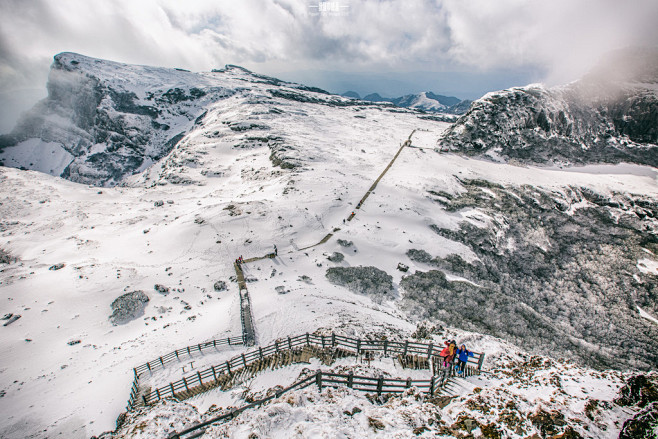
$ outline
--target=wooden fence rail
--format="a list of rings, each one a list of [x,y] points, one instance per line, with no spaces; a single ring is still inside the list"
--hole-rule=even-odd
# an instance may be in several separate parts
[[[181,431],[170,434],[167,439],[191,439],[203,435],[207,427],[213,424],[232,419],[245,410],[259,406],[292,390],[301,389],[314,385],[320,390],[325,387],[331,387],[346,386],[355,390],[380,394],[398,394],[403,393],[408,389],[414,387],[428,396],[435,396],[446,382],[439,377],[433,376],[428,380],[395,379],[380,377],[357,376],[352,374],[342,374],[317,371],[316,373],[301,380],[288,387],[278,391],[267,397],[253,402],[224,414],[187,428]]]
[[[240,346],[244,345],[243,336],[234,336],[221,339],[217,339],[179,349],[157,358],[156,360],[150,361],[133,368],[134,377],[130,395],[127,406],[127,411],[132,409],[138,404],[139,388],[139,383],[141,376],[149,372],[151,373],[156,370],[165,368],[167,364],[180,361],[180,360],[193,357],[193,353],[199,353],[222,346]]]
[[[428,365],[430,359],[434,360],[433,375],[439,373],[449,377],[453,370],[444,370],[435,365],[442,362],[439,355],[443,347],[438,345],[407,341],[403,342],[394,342],[386,340],[373,340],[355,339],[334,334],[327,336],[320,336],[306,333],[298,336],[280,339],[265,347],[260,347],[234,357],[227,361],[196,372],[177,381],[155,389],[148,393],[140,396],[144,405],[149,405],[169,397],[184,399],[223,384],[237,371],[250,369],[254,373],[265,367],[265,361],[285,350],[290,352],[305,347],[341,349],[358,355],[368,352],[382,352],[384,356],[392,356],[397,355],[406,358],[413,356],[424,358]],[[477,373],[481,370],[484,354],[475,352],[473,357],[469,357],[466,369],[466,376]]]

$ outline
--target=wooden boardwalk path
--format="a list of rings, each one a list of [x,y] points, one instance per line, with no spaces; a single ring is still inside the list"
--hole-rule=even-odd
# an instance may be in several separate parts
[[[240,308],[241,322],[244,345],[249,346],[253,346],[256,341],[255,331],[253,321],[253,317],[251,309],[251,303],[241,264],[235,262],[234,266],[239,287],[240,301]]]
[[[411,138],[416,130],[413,130],[406,141],[402,144],[397,152],[386,167],[361,199],[357,205],[355,209],[360,209],[363,205],[370,194],[374,191],[378,184],[390,169],[393,165],[401,153],[404,148],[411,146]],[[357,213],[353,211],[346,220],[351,221]]]

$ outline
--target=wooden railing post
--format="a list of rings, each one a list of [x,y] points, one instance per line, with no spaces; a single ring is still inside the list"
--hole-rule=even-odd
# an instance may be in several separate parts
[[[383,376],[381,376],[378,378],[377,387],[377,394],[380,395],[381,395],[383,387],[383,380],[384,380]]]
[[[360,351],[361,344],[361,340],[359,338],[357,341],[357,349],[356,347],[357,351],[357,355],[359,355]]]
[[[483,353],[481,353],[478,362],[478,373],[480,372],[483,364],[485,354]]]
[[[433,348],[433,344],[431,343],[430,342],[428,349],[427,355],[428,359],[429,359],[432,353]]]
[[[325,348],[325,336],[323,335],[321,337],[322,347],[323,351]]]
[[[310,346],[310,343],[309,334],[307,331],[306,336],[306,345],[309,346]]]
[[[408,349],[408,343],[409,343],[407,339],[405,342],[404,348],[403,355],[404,356],[406,357]]]
[[[332,332],[332,347],[335,347],[336,343],[335,337],[335,333]]]
[[[292,344],[290,336],[287,337],[288,343],[288,349],[291,350],[292,350]]]
[[[384,341],[384,355],[386,358],[387,354],[387,349],[388,341],[386,338]]]
[[[246,369],[247,365],[246,359],[244,353],[242,354],[241,355],[243,362],[243,364]]]
[[[231,374],[231,370],[229,361],[226,361],[226,366],[228,375],[229,374]]]
[[[353,388],[353,381],[354,375],[353,371],[350,371],[347,378],[347,384],[348,388]]]
[[[430,392],[429,390],[430,396],[434,396],[435,384],[435,377],[433,374],[430,381]]]
[[[410,388],[411,386],[411,381],[412,383],[411,377],[408,377],[405,384],[406,388]]]
[[[316,384],[320,392],[322,389],[322,372],[318,371],[317,373],[316,371]]]
[[[172,396],[175,396],[175,392],[174,390],[173,383],[170,382],[169,385],[171,390]]]

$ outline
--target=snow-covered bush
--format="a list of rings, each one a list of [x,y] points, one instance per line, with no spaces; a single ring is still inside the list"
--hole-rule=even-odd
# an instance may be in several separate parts
[[[392,281],[392,277],[384,271],[372,266],[360,267],[333,267],[328,269],[326,274],[327,279],[333,284],[346,287],[351,291],[360,294],[368,296],[376,302],[380,303],[384,300],[395,298]]]

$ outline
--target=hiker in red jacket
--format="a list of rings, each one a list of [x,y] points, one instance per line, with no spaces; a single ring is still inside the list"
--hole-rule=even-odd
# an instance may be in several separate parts
[[[440,352],[440,356],[444,358],[443,367],[449,367],[452,363],[456,353],[457,348],[456,343],[453,339],[452,341],[446,341],[443,343],[447,346]]]

